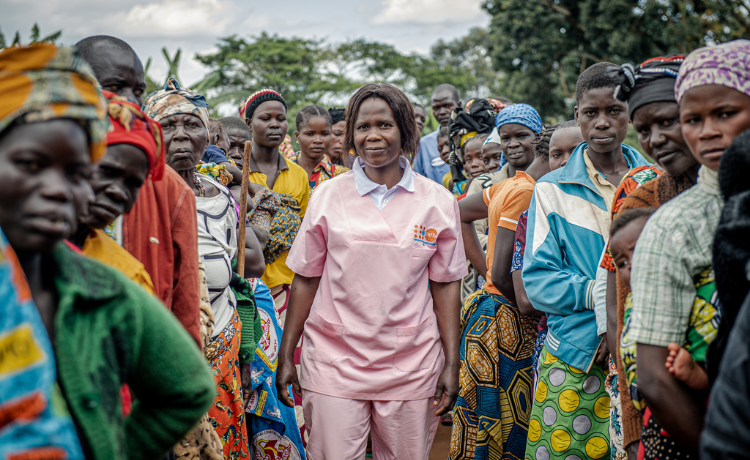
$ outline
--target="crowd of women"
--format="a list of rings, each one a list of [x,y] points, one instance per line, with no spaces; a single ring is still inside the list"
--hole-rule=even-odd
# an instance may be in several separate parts
[[[170,77],[162,89],[146,96],[143,66],[134,51],[120,39],[96,35],[69,47],[41,44],[7,48],[0,57],[0,459],[360,459],[427,459],[439,422],[452,426],[449,459],[623,459],[743,458],[749,436],[750,310],[749,220],[750,126],[750,40],[696,49],[687,56],[655,57],[637,66],[601,62],[584,69],[577,82],[574,119],[547,126],[534,107],[499,97],[475,98],[463,104],[455,87],[440,84],[432,94],[431,107],[440,129],[420,138],[427,112],[392,84],[369,84],[355,91],[345,108],[305,107],[295,114],[296,153],[288,135],[288,104],[281,93],[264,88],[243,99],[237,116],[213,119],[206,98]],[[637,134],[639,146],[623,145],[630,123]]]

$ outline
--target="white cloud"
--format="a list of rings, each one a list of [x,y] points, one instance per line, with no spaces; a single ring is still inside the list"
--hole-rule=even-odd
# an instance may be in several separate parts
[[[481,5],[481,0],[384,0],[383,5],[385,9],[374,19],[374,23],[381,24],[412,22],[428,24],[465,21],[475,19],[482,14]]]
[[[154,32],[161,35],[179,35],[197,30],[210,31],[214,34],[222,34],[228,21],[224,14],[228,11],[229,6],[220,0],[164,0],[162,1],[133,6],[127,13],[125,19],[129,26],[139,30]]]

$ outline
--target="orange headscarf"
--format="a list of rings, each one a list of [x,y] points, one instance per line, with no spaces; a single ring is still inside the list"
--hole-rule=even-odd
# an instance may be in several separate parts
[[[81,57],[75,48],[65,47],[58,47],[52,44],[38,44],[24,47],[12,47],[0,52],[0,133],[15,123],[31,123],[63,118],[79,122],[87,132],[90,142],[90,152],[92,161],[98,161],[103,155],[106,149],[105,138],[107,130],[106,102],[93,75],[92,69]]]

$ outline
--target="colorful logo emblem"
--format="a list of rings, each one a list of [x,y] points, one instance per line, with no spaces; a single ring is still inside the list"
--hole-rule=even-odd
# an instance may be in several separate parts
[[[427,228],[421,225],[414,225],[414,240],[421,243],[434,246],[437,238],[437,231],[432,228]]]

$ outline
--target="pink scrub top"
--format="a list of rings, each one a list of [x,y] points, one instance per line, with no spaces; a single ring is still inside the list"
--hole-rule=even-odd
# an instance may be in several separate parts
[[[367,400],[417,400],[434,396],[436,383],[444,364],[444,356],[428,281],[447,282],[460,280],[468,273],[461,233],[458,205],[452,194],[439,184],[414,174],[413,191],[401,189],[380,212],[369,196],[358,193],[352,171],[319,185],[310,201],[306,215],[287,259],[287,266],[297,274],[307,277],[322,277],[308,318],[304,326],[300,382],[304,389],[331,396]]]

